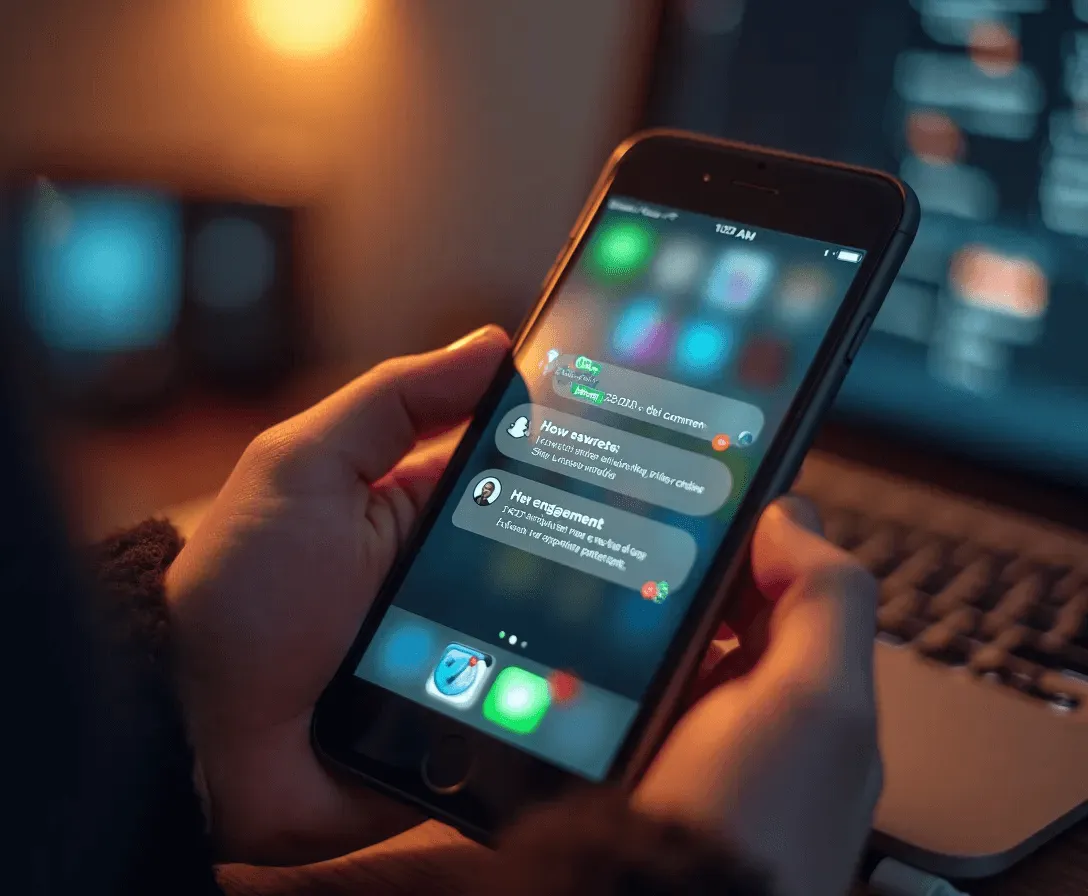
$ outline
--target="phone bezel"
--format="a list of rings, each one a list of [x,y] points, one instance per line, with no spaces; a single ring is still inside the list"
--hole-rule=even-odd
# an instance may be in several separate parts
[[[590,782],[449,717],[355,677],[354,670],[405,576],[415,550],[436,522],[469,455],[486,432],[490,418],[515,373],[514,358],[581,250],[583,240],[611,193],[864,250],[867,254],[743,501],[660,665],[606,780],[629,784],[640,774],[679,708],[679,697],[716,626],[729,589],[746,556],[746,543],[762,509],[788,486],[821,417],[847,369],[846,352],[862,321],[879,306],[889,263],[897,270],[906,248],[889,251],[897,236],[909,242],[917,225],[917,208],[912,193],[887,174],[661,129],[637,135],[619,146],[606,166],[543,287],[541,295],[516,335],[512,353],[504,360],[407,545],[383,585],[348,654],[315,710],[312,731],[316,748],[325,760],[425,809],[483,842],[526,804]],[[421,738],[420,752],[450,734],[466,739],[489,770],[487,779],[457,792],[439,795],[427,787],[409,759],[366,756],[353,748],[364,721],[379,718]],[[410,750],[415,742],[405,737],[398,742]]]

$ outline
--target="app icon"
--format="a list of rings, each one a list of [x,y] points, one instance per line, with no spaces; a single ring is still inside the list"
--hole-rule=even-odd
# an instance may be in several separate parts
[[[430,696],[460,708],[468,707],[474,702],[482,691],[494,663],[493,656],[458,643],[451,643],[445,649],[426,684],[426,691]]]
[[[553,348],[547,352],[545,357],[539,362],[538,367],[543,377],[550,376],[556,369],[561,353],[559,349]]]
[[[689,239],[673,239],[664,245],[655,258],[652,268],[652,276],[658,287],[669,292],[678,292],[688,289],[697,275],[702,264],[702,253],[698,244]]]
[[[726,434],[718,434],[712,439],[711,444],[713,450],[719,452],[727,450],[731,444],[729,436]]]
[[[791,269],[783,278],[775,303],[777,316],[787,325],[797,327],[811,323],[824,309],[833,285],[830,277],[823,268],[812,265],[800,265]]]
[[[677,341],[676,352],[676,365],[680,373],[689,377],[705,377],[719,372],[731,352],[733,339],[731,332],[720,325],[704,321],[695,321],[687,324],[682,330]]]
[[[528,435],[529,427],[529,418],[523,415],[516,418],[507,429],[507,434],[513,438],[518,439],[524,438]]]
[[[496,678],[483,704],[483,714],[486,719],[517,734],[526,735],[532,733],[539,725],[550,705],[549,685],[546,679],[515,666],[510,666],[503,669]]]
[[[706,301],[712,307],[726,311],[739,312],[750,310],[767,288],[774,273],[774,261],[768,253],[756,249],[744,248],[735,248],[725,252],[714,268],[707,286]]]
[[[591,248],[588,261],[591,269],[600,277],[612,280],[621,280],[633,278],[645,268],[650,259],[654,241],[654,233],[649,227],[638,221],[624,220],[606,226],[598,235]]]
[[[581,683],[577,676],[570,672],[556,669],[549,677],[548,682],[551,698],[557,704],[569,703],[577,697],[581,689]]]
[[[737,441],[738,445],[745,447],[752,445],[754,441],[754,437],[752,433],[748,431],[742,431],[739,435]]]
[[[661,581],[655,582],[651,580],[644,583],[640,590],[642,598],[658,604],[662,603],[667,599],[670,589],[667,581]]]
[[[787,345],[783,341],[768,337],[755,337],[747,343],[742,353],[739,365],[739,375],[742,382],[749,387],[764,389],[771,389],[781,384],[785,378],[789,359]]]
[[[666,316],[660,304],[652,299],[637,299],[628,304],[618,318],[612,334],[612,347],[617,356],[628,362],[647,363],[660,360],[668,350],[669,338],[669,327]]]

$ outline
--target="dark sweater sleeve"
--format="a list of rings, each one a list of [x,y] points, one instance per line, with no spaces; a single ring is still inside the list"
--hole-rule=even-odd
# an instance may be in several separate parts
[[[101,745],[99,762],[105,780],[114,782],[109,805],[110,823],[116,827],[111,841],[122,846],[117,876],[119,893],[187,894],[220,894],[214,875],[212,847],[193,777],[193,761],[174,684],[170,633],[164,587],[165,572],[178,553],[183,542],[169,522],[151,520],[107,539],[90,550],[93,577],[97,584],[99,631],[104,644],[99,694]]]

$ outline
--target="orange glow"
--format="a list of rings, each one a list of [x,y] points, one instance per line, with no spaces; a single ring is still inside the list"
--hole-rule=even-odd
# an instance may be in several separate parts
[[[1019,39],[1004,25],[996,22],[979,22],[972,27],[969,40],[969,49],[970,57],[976,66],[988,75],[996,77],[1009,74],[1019,64],[1021,56]]]
[[[248,0],[248,11],[250,20],[260,37],[272,48],[287,56],[304,58],[326,56],[336,52],[348,43],[358,28],[363,14],[363,0]]]
[[[1031,259],[1005,256],[985,246],[973,245],[960,250],[953,259],[950,274],[952,284],[963,300],[978,307],[1011,315],[1024,319],[1035,319],[1041,317],[1047,308],[1049,287],[1048,279],[1038,264]]]
[[[947,115],[940,112],[919,110],[911,113],[907,121],[906,134],[909,147],[916,156],[932,164],[950,164],[962,157],[964,146],[963,135],[956,123]]]

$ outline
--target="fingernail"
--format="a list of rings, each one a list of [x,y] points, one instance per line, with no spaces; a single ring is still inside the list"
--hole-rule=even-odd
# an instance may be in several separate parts
[[[812,532],[823,535],[823,528],[819,513],[815,505],[808,499],[798,495],[791,494],[778,499],[777,504],[788,517],[796,524]]]
[[[447,351],[457,351],[474,341],[482,337],[485,333],[491,329],[491,325],[485,325],[453,342],[447,346]]]

